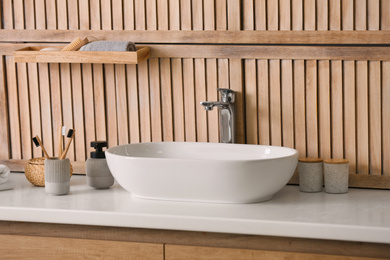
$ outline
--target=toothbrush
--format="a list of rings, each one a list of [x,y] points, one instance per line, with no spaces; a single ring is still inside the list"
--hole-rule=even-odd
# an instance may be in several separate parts
[[[64,151],[59,159],[61,160],[65,158],[69,149],[71,143],[74,138],[75,130],[73,129],[69,129],[67,136],[69,138],[68,142]]]
[[[63,151],[62,149],[63,147],[62,148],[63,136],[67,135],[66,134],[66,126],[62,126],[60,129],[59,140],[58,155],[59,158],[61,156]]]
[[[46,158],[49,159],[50,157],[47,152],[42,143],[39,137],[38,136],[37,134],[34,138],[32,138],[33,141],[37,148],[38,147],[40,146]]]

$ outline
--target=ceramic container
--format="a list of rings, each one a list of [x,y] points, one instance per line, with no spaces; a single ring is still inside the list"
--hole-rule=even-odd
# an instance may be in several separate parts
[[[45,160],[45,189],[46,193],[53,195],[64,195],[70,192],[70,162],[68,158],[61,160],[57,158],[51,158]]]
[[[299,185],[300,191],[305,192],[321,192],[323,188],[323,160],[320,158],[298,158],[299,180]]]
[[[334,194],[346,193],[348,192],[349,172],[349,164],[348,160],[344,159],[330,159],[328,160],[324,160],[324,169],[325,191],[328,193],[336,193]]]

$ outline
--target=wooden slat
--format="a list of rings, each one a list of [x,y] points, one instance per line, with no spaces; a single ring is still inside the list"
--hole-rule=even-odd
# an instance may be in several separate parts
[[[328,30],[329,21],[328,18],[329,9],[329,5],[328,1],[316,1],[316,22],[317,30],[326,31]]]
[[[318,102],[319,124],[318,126],[319,130],[319,154],[320,158],[327,159],[331,158],[331,119],[330,86],[330,61],[318,61]]]
[[[78,5],[78,1],[76,0],[67,0],[68,6],[68,28],[71,30],[78,30],[79,28],[79,20]],[[101,4],[104,5],[104,3],[109,2],[107,1],[102,1]],[[111,9],[107,10],[110,11],[110,10]]]
[[[113,30],[123,30],[124,26],[124,19],[123,15],[124,9],[122,4],[122,0],[113,0],[112,3],[112,22]]]
[[[157,26],[158,24],[158,30],[168,30],[169,28],[169,9],[168,11],[169,4],[169,0],[157,0],[157,17],[158,21]]]
[[[227,30],[227,0],[215,0],[216,20],[216,30],[223,30],[221,31]]]
[[[137,30],[110,31],[111,30],[62,30],[44,30],[40,29],[36,30],[18,30],[6,29],[0,31],[0,37],[9,41],[38,42],[69,42],[81,35],[86,35],[93,36],[101,40],[117,40],[130,39],[137,43],[149,43],[161,44],[170,43],[215,44],[331,44],[335,45],[350,44],[356,45],[367,44],[389,44],[390,31],[380,31],[376,30],[368,31],[260,31],[262,30],[254,31],[190,31],[190,29],[182,31],[175,30],[167,31],[162,30],[156,31],[141,31],[144,29],[137,27]]]
[[[21,136],[22,154],[22,158],[27,159],[32,158],[31,132],[30,113],[29,99],[28,80],[27,67],[25,63],[21,63],[16,65],[17,69],[18,91],[19,104],[20,118]]]
[[[130,140],[131,143],[140,143],[140,134],[139,105],[138,96],[137,73],[137,65],[127,65],[127,75],[128,97],[129,120]]]
[[[134,9],[134,1],[132,0],[123,0],[123,10],[124,28],[126,30],[134,30],[135,28],[135,23],[134,16],[135,18]]]
[[[158,142],[162,141],[162,129],[161,106],[161,101],[160,80],[159,59],[157,58],[149,60],[149,69],[150,91],[150,104],[151,122],[151,126],[152,142]]]
[[[227,0],[227,1],[228,29],[230,31],[239,31],[241,28],[241,1],[233,0]]]
[[[314,0],[304,0],[304,30],[307,30],[312,31],[316,30],[316,1]]]
[[[24,14],[23,1],[21,0],[14,0],[13,4],[14,14],[14,28],[17,29],[24,29]]]
[[[107,0],[105,1],[100,1],[101,8],[100,10],[101,18],[100,16],[101,22],[101,26],[102,30],[112,30],[112,14],[111,1],[107,1]]]
[[[267,19],[266,12],[266,0],[257,0],[259,1],[255,1],[255,24],[255,29],[258,30],[266,30],[266,24]]]
[[[91,0],[90,3],[90,26],[92,30],[100,30],[101,28],[100,17],[100,1],[96,0]]]
[[[39,135],[40,137],[42,132],[41,127],[41,115],[40,110],[41,110],[40,106],[39,89],[38,75],[37,64],[27,63],[29,79],[28,77],[29,83],[30,102],[31,116],[31,132],[32,136]],[[33,146],[33,154],[32,152],[33,157],[42,157],[42,151],[40,147]]]
[[[365,0],[355,0],[355,13],[354,11],[355,17],[355,29],[358,30],[366,30],[367,28],[367,1]],[[383,1],[386,2],[388,1]]]
[[[233,59],[237,58],[242,59],[295,59],[318,60],[390,60],[390,54],[387,47],[371,46],[362,47],[340,46],[284,46],[266,45],[254,46],[232,45],[211,45],[206,47],[201,45],[154,45],[151,47],[150,58],[160,57],[181,58],[229,58]]]
[[[354,0],[345,0],[341,2],[342,18],[342,30],[354,30]],[[357,18],[360,19],[360,18],[361,17]]]
[[[90,152],[96,150],[90,146],[90,142],[97,140],[95,130],[96,126],[94,106],[94,92],[93,79],[92,64],[82,64],[82,70],[83,98],[84,122],[85,122],[84,126],[85,130],[85,141],[86,155],[88,159],[90,156]]]
[[[79,6],[79,8],[80,26],[79,24],[80,29],[86,30],[90,29],[90,11],[89,7],[90,5],[90,0],[83,0],[85,1],[80,1],[78,2]]]
[[[58,29],[63,30],[67,30],[68,28],[68,24],[67,9],[68,9],[66,0],[58,0],[57,3],[57,9]],[[70,37],[70,38],[65,41],[69,42],[76,37]],[[92,1],[91,3],[91,7],[92,9],[92,5],[97,1]],[[98,28],[91,27],[93,28],[91,29],[100,29],[100,27]],[[91,14],[93,14],[92,11]],[[98,15],[100,14],[98,13],[97,13]]]
[[[369,110],[368,75],[368,62],[362,61],[356,61],[356,100],[357,104],[356,109],[357,116],[356,118],[357,122],[356,126],[357,136],[357,172],[360,174],[369,174]]]
[[[344,158],[344,146],[343,111],[343,101],[342,78],[342,61],[331,61],[331,101],[332,99],[331,107],[332,129],[332,158]]]
[[[292,0],[292,27],[293,31],[301,31],[303,30],[303,21],[304,23],[303,16],[303,0]],[[293,32],[295,33],[297,32]]]
[[[333,30],[336,31],[341,29],[341,8],[340,1],[338,0],[329,0],[329,30]]]
[[[271,0],[267,1],[267,30],[274,31],[278,30],[279,28],[279,11],[278,7],[279,5],[278,0]]]
[[[381,152],[382,142],[381,134],[382,124],[382,118],[381,114],[382,110],[381,97],[381,67],[380,62],[369,62],[369,135],[370,144],[369,148],[370,154],[370,174],[380,175],[382,171],[382,156]]]
[[[72,96],[73,104],[73,113],[74,113],[73,117],[75,133],[75,136],[73,141],[75,146],[75,157],[77,161],[85,161],[86,157],[85,140],[85,134],[84,136],[85,131],[84,126],[86,122],[84,122],[83,94],[82,84],[81,65],[79,64],[71,64],[72,84],[72,90],[73,98]]]
[[[174,141],[173,124],[173,107],[172,92],[171,69],[171,63],[170,59],[165,58],[160,60],[161,84],[161,101],[162,99],[161,105],[162,113],[161,117],[162,121],[162,141]]]
[[[57,24],[56,5],[56,1],[54,0],[46,0],[46,10],[47,18],[46,16],[47,24],[47,29],[57,29]],[[81,1],[83,2],[87,2],[88,4],[88,1]],[[88,29],[90,28],[85,28]],[[27,0],[26,2],[28,2]]]
[[[63,111],[63,122],[64,126],[66,126],[67,131],[74,128],[73,117],[73,110],[72,95],[71,76],[71,72],[70,65],[68,64],[62,64],[60,65],[61,71],[61,91]],[[72,142],[69,149],[67,156],[71,161],[75,161],[74,142]],[[68,141],[67,138],[66,141]]]
[[[195,105],[196,119],[197,141],[200,142],[208,142],[207,119],[207,112],[199,103],[203,101],[207,101],[206,86],[206,67],[205,59],[195,59],[194,63],[195,63],[194,69],[195,85]]]
[[[61,94],[60,71],[59,64],[52,64],[49,66],[50,78],[50,84],[51,98],[52,102],[51,103],[53,127],[53,141],[54,151],[53,156],[60,157],[59,149],[60,143],[63,147],[63,142],[58,140],[60,140],[59,135],[61,135],[61,128],[63,124],[62,119],[62,112],[63,114],[62,107]]]
[[[317,85],[317,61],[306,61],[306,72],[305,70],[306,78],[306,116],[307,154],[308,157],[314,157],[314,158],[318,157],[318,103],[317,98],[318,94]]]
[[[356,173],[356,116],[356,103],[355,99],[356,95],[355,84],[355,61],[344,61],[343,66],[343,70],[344,108],[344,143],[345,157],[349,162],[349,167],[350,173]]]
[[[174,129],[174,141],[185,141],[185,137],[184,114],[184,107],[183,84],[182,59],[171,59],[172,73],[172,89],[173,107]]]
[[[8,102],[6,90],[4,59],[4,56],[1,55],[0,58],[0,112],[0,123],[3,127],[0,128],[0,158],[5,159],[10,159],[9,129],[8,106]]]
[[[146,9],[146,26],[147,30],[157,30],[157,12],[156,8],[157,8],[156,0],[147,0],[145,1]]]
[[[192,30],[192,22],[191,5],[191,1],[189,0],[182,0],[180,3],[180,12],[181,26],[181,30]]]
[[[45,29],[46,27],[46,22],[45,1],[43,0],[36,0],[35,3],[35,15],[36,21],[35,19],[37,29]]]
[[[229,64],[230,85],[230,89],[235,90],[235,108],[236,118],[235,122],[236,128],[236,143],[245,143],[245,119],[244,96],[244,85],[243,87],[244,78],[242,60],[240,59],[230,59]]]
[[[218,85],[218,67],[216,59],[206,59],[206,73],[207,91],[206,96],[207,94],[207,100],[214,101],[218,100],[218,94],[216,88]],[[217,113],[207,113],[206,115],[208,120],[207,125],[208,123],[208,141],[216,143],[219,142],[219,121]]]
[[[34,1],[26,1],[24,2],[25,14],[25,29],[35,29],[35,18],[34,5]]]
[[[380,0],[367,0],[367,8],[368,16],[367,14],[368,22],[368,30],[379,30],[380,28]]]
[[[280,22],[280,28],[278,29],[285,31],[291,30],[291,1],[280,1],[279,4],[279,13],[280,19],[279,24]]]
[[[271,141],[271,145],[282,146],[282,137],[281,104],[281,86],[280,77],[281,79],[280,72],[280,60],[269,60],[269,86],[270,94],[269,92],[270,104],[270,121]]]
[[[107,63],[104,67],[105,89],[106,87],[105,95],[105,99],[107,118],[107,139],[109,147],[118,145],[118,125],[117,116],[116,93],[115,70],[114,65],[108,65]]]
[[[204,30],[215,30],[215,1],[204,1],[203,3],[204,21]]]
[[[51,106],[50,87],[49,69],[48,64],[38,64],[39,80],[40,94],[41,112],[42,134],[41,139],[44,146],[49,156],[53,156],[54,149],[53,144],[52,120]],[[69,99],[72,100],[72,98]]]
[[[306,142],[306,119],[305,112],[306,114],[305,93],[305,66],[303,60],[295,60],[293,64],[294,74],[294,108],[295,130],[295,149],[297,149],[300,157],[307,157]]]
[[[258,120],[259,144],[266,145],[271,145],[270,130],[270,115],[269,92],[270,94],[269,85],[269,71],[268,60],[257,60],[257,66],[258,98],[257,96],[258,102],[257,114]]]
[[[192,9],[191,7],[192,13],[192,18],[193,30],[199,31],[203,30],[203,1],[192,1]]]
[[[185,132],[185,140],[189,142],[196,142],[196,124],[195,91],[194,78],[195,78],[193,62],[193,59],[183,59],[183,76],[184,110]]]
[[[141,136],[140,141],[143,142],[151,142],[151,132],[150,111],[149,88],[148,66],[147,61],[138,65],[138,76],[139,98],[140,120],[140,132]]]
[[[246,133],[245,132],[246,139],[246,143],[251,144],[258,144],[258,129],[257,112],[258,114],[257,107],[258,103],[257,102],[257,73],[256,60],[244,60],[245,78],[245,111],[246,117],[245,115]]]
[[[103,65],[99,64],[93,64],[93,77],[94,99],[94,107],[96,123],[96,136],[97,140],[104,140],[108,141],[107,136],[106,124],[105,99],[105,93],[104,80]]]
[[[169,0],[169,30],[180,30],[180,0]]]
[[[283,146],[294,148],[294,112],[293,77],[293,66],[291,60],[281,60],[281,87],[282,101],[281,99],[282,105],[282,142]]]
[[[129,133],[128,126],[129,128],[128,118],[127,89],[126,74],[126,70],[125,65],[115,65],[115,71],[116,105],[117,120],[118,128],[117,126],[118,136],[118,144],[120,145],[129,143]]]
[[[387,103],[390,99],[390,79],[389,75],[390,71],[390,62],[383,62],[382,65],[382,122],[382,139],[383,147],[382,151],[383,163],[383,169],[382,174],[388,176],[390,175],[390,136],[385,129],[389,129],[390,125],[390,105]]]

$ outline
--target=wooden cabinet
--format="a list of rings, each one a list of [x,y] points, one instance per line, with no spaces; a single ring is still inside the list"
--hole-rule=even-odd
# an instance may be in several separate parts
[[[302,253],[296,252],[290,252],[272,251],[260,250],[238,249],[227,248],[207,247],[188,246],[172,245],[165,245],[165,260],[180,260],[184,259],[189,260],[238,260],[242,259],[249,260],[256,260],[258,259],[265,260],[328,260],[377,260],[381,258],[360,257],[352,256],[346,256],[323,254]]]
[[[52,259],[60,256],[61,259],[156,259],[177,260],[227,260],[231,259],[238,260],[243,259],[250,260],[255,259],[276,260],[349,260],[390,259],[390,246],[387,244],[294,238],[201,232],[132,228],[75,225],[0,221],[0,259]]]
[[[0,241],[1,259],[85,259],[134,259],[147,260],[164,259],[164,244],[141,243],[133,242],[113,241],[86,239],[64,238],[34,236],[12,235],[0,235]]]

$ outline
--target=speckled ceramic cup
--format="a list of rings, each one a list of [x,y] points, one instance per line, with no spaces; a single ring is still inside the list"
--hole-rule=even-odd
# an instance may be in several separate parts
[[[51,158],[45,160],[45,190],[47,194],[54,195],[63,195],[67,194],[70,190],[70,162],[68,158],[61,160],[57,158]]]
[[[348,192],[349,174],[349,164],[348,160],[344,159],[331,159],[327,160],[324,160],[324,172],[325,188],[325,192],[330,193],[339,194]]]
[[[323,160],[320,158],[298,158],[299,181],[299,185],[300,191],[305,192],[321,192],[323,187]]]

